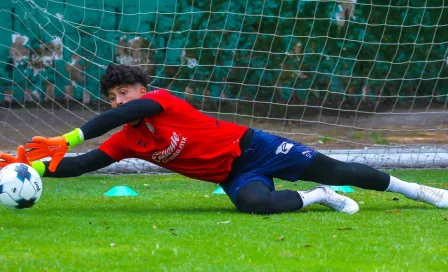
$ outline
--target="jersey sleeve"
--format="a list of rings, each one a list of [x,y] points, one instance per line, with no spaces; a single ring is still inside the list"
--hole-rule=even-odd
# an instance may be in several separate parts
[[[102,151],[112,158],[117,162],[121,160],[129,157],[130,152],[129,148],[125,145],[126,141],[126,140],[123,134],[123,130],[114,134],[108,139],[100,145],[98,149]]]
[[[132,121],[141,119],[147,117],[153,116],[163,111],[161,105],[152,99],[135,99],[108,111],[104,112],[93,118],[83,125],[80,128],[84,136],[84,140],[86,140],[98,137],[113,129]]]
[[[168,92],[169,91],[161,89],[157,90],[151,91],[141,97],[151,99],[159,103],[162,107],[165,112],[171,109],[173,102],[173,95]]]

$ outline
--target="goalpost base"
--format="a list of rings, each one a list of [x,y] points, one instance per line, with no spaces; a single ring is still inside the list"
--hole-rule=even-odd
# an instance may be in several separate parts
[[[448,148],[444,149],[439,148],[426,148],[385,148],[341,150],[318,150],[323,154],[344,162],[355,162],[365,164],[375,168],[389,169],[398,168],[426,169],[431,168],[448,168]],[[115,174],[167,173],[172,173],[171,171],[151,163],[137,159],[126,159],[99,170],[93,173],[110,174]],[[70,153],[66,156],[73,156],[80,155],[79,153]]]

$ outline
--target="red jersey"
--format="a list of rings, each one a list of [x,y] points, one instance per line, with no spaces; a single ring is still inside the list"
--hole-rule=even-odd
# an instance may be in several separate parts
[[[127,158],[135,158],[142,159],[191,178],[218,183],[225,181],[230,172],[232,163],[235,158],[241,155],[239,141],[248,128],[233,123],[221,121],[206,115],[193,108],[190,104],[164,90],[155,90],[144,95],[141,99],[151,99],[159,103],[163,107],[163,112],[143,119],[138,126],[124,125],[122,130],[114,134],[98,148],[117,161]]]

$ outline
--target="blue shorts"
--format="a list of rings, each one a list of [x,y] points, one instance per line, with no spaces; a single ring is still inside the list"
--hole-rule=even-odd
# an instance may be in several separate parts
[[[256,180],[261,181],[273,190],[275,190],[273,178],[277,178],[289,181],[297,181],[303,172],[310,164],[318,152],[309,147],[293,141],[289,139],[267,133],[260,130],[253,130],[255,131],[249,147],[245,151],[239,158],[239,169],[232,169],[231,175],[227,178],[225,182],[220,184],[223,189],[235,205],[237,205],[236,200],[238,191],[244,186],[250,182]]]

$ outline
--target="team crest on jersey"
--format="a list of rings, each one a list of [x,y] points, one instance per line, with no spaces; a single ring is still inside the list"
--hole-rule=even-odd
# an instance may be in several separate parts
[[[155,132],[154,127],[149,123],[147,121],[146,124],[148,128],[151,132],[153,135]]]

